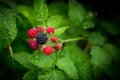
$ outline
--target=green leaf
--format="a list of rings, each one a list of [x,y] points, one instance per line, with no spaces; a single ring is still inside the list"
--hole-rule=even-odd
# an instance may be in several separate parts
[[[94,25],[93,21],[89,20],[89,21],[82,22],[84,23],[82,25],[84,29],[94,28],[95,24]]]
[[[60,36],[63,32],[64,34],[65,30],[70,26],[64,26],[66,27],[61,27],[56,29],[54,35],[56,36]]]
[[[79,80],[92,80],[92,74],[93,76],[92,71],[92,69],[91,60],[90,60],[88,55],[83,53],[76,45],[77,44],[75,44],[70,45],[69,43],[69,46],[65,46],[61,54],[66,57],[70,58],[75,64],[76,68],[77,66],[78,72],[79,74],[81,79]]]
[[[21,64],[28,69],[37,69],[37,67],[31,63],[28,59],[28,57],[31,55],[25,52],[20,52],[22,53],[18,53],[14,54],[14,56],[15,60],[19,62]]]
[[[103,45],[105,42],[105,37],[100,33],[96,32],[93,32],[89,35],[89,39],[90,43],[94,44]]]
[[[67,3],[60,1],[55,1],[51,2],[49,5],[48,3],[48,8],[49,16],[58,15],[65,16],[69,15],[67,14],[68,12],[68,7]],[[62,6],[61,7],[61,5],[62,5]]]
[[[52,26],[56,28],[58,27],[61,22],[62,22],[63,18],[62,16],[51,16],[47,21],[47,26]]]
[[[70,0],[68,1],[70,1],[69,4],[69,17],[72,22],[77,26],[81,25],[81,23],[85,20],[86,16],[86,11],[83,6],[79,3],[77,2],[73,2]]]
[[[38,73],[37,71],[36,71],[29,71],[24,75],[23,80],[39,80],[37,79]]]
[[[63,71],[62,71],[58,69],[51,69],[53,70],[45,71],[42,73],[40,72],[38,76],[38,80],[68,80],[68,79]]]
[[[112,61],[116,63],[120,62],[119,59],[120,59],[120,55],[119,52],[120,52],[118,48],[115,46],[111,44],[105,44],[103,48],[107,53],[109,53],[110,58],[111,56]]]
[[[4,47],[5,49],[8,45],[12,44],[11,43],[15,38],[17,33],[16,24],[16,12],[14,10],[1,5],[0,6],[0,52]]]
[[[17,11],[25,16],[29,21],[32,25],[32,26],[36,27],[34,26],[38,26],[38,21],[36,17],[35,13],[31,7],[23,5],[19,5],[18,7],[17,5]]]
[[[33,7],[34,5],[34,10],[36,13],[37,19],[40,20],[46,20],[48,17],[48,11],[47,4],[44,2],[47,0],[34,0]]]
[[[73,62],[73,61],[66,57],[62,57],[58,58],[58,59],[56,64],[59,69],[63,70],[70,79],[79,80],[79,78],[77,70]]]
[[[107,31],[113,35],[117,35],[120,34],[119,29],[119,25],[117,25],[112,19],[111,21],[109,20],[105,21],[103,21],[100,23]]]
[[[119,61],[120,57],[120,53],[119,55],[120,50],[114,45],[109,43],[107,44],[105,44],[103,48],[106,52],[106,54],[107,52],[109,56],[111,59],[111,63],[113,64],[109,64],[109,66],[104,69],[104,71],[108,76],[109,74],[110,78],[114,80],[115,79],[120,79],[120,76],[117,74],[120,74],[119,66],[120,60]]]
[[[86,57],[89,57],[81,51],[76,45],[77,44],[72,44],[68,46],[65,46],[63,49],[63,50],[61,54],[66,57],[70,58],[76,65],[84,63],[83,62],[85,58],[86,60]]]
[[[113,63],[114,64],[110,64],[105,70],[104,68],[104,72],[113,80],[119,79],[118,80],[120,79],[120,76],[117,74],[120,74],[119,63],[117,63],[117,65]]]
[[[86,59],[82,65],[77,64],[79,65],[79,68],[78,69],[81,80],[93,80],[92,75],[93,77],[92,70],[91,59]]]
[[[97,66],[103,67],[108,64],[111,63],[111,59],[109,55],[110,54],[107,54],[104,50],[103,48],[102,50],[102,48],[98,46],[94,46],[91,50],[90,54],[92,55],[92,63]],[[106,59],[107,59],[107,60],[106,61]]]
[[[33,55],[29,57],[29,59],[32,63],[40,68],[51,68],[55,66],[55,65],[56,55],[55,57],[56,53],[52,53],[52,54],[48,56],[43,53],[39,51],[36,51]]]
[[[98,14],[96,12],[88,11],[86,17],[87,20],[91,20]]]
[[[111,63],[111,58],[107,52],[106,51],[105,52],[103,48],[102,50],[102,48],[98,46],[94,46],[91,50],[90,55],[91,53],[91,62],[93,66],[94,75],[96,76],[96,77],[101,75],[106,68],[108,68],[108,67]]]
[[[67,30],[67,33],[72,37],[77,37],[81,35],[87,37],[88,37],[90,33],[85,29],[81,28],[83,27],[71,25],[70,26]],[[70,22],[69,21],[69,23],[70,23]],[[82,26],[82,25],[81,24],[81,26]]]

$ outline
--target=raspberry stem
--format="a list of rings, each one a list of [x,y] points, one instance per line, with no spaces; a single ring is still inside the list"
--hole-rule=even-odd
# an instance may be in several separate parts
[[[62,44],[66,42],[76,41],[86,39],[85,37],[79,37],[78,38],[66,39],[67,40],[58,39],[61,41],[61,45]],[[59,50],[57,54],[58,56],[60,54],[61,50]]]
[[[86,38],[84,37],[78,37],[80,38],[76,38],[70,39],[62,40],[63,43],[68,42],[81,40]]]
[[[12,47],[9,45],[9,48],[8,46],[10,54],[12,59],[13,67],[13,71],[14,75],[13,73],[13,79],[15,79],[15,66],[13,53]]]
[[[43,25],[46,27],[47,26],[44,20],[42,20]]]
[[[88,53],[90,49],[95,45],[93,44],[92,44],[88,41],[86,46],[83,51],[84,53]]]

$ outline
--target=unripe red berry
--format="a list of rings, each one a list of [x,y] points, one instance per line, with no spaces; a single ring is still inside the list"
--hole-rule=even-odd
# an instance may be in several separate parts
[[[58,38],[57,40],[57,37],[53,36],[50,38],[51,42],[57,42]]]
[[[59,43],[55,45],[55,49],[58,50],[60,50],[62,48],[62,44]]]
[[[44,28],[42,26],[38,26],[37,28],[37,32],[42,33],[44,32]]]
[[[30,38],[34,38],[37,34],[37,30],[33,28],[32,28],[28,30],[28,35]]]
[[[39,45],[35,39],[29,39],[28,42],[29,45],[32,50],[37,50],[39,47]]]
[[[48,55],[52,54],[53,50],[54,49],[50,46],[45,46],[43,49],[43,51],[45,55]]]
[[[47,27],[46,30],[47,33],[50,34],[54,34],[55,30],[53,27]]]

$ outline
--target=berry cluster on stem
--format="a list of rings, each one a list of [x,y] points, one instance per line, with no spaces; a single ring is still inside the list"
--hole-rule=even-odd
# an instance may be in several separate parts
[[[53,27],[49,27],[45,28],[39,25],[39,26],[36,27],[38,28],[30,28],[28,31],[28,38],[29,36],[28,43],[29,45],[32,50],[37,50],[38,49],[42,50],[42,51],[45,55],[49,55],[53,53],[54,50],[58,51],[61,50],[62,46],[63,45],[58,42],[58,38],[55,36],[48,36],[54,34],[55,32],[55,28]],[[52,44],[54,45],[47,44],[47,42],[50,42]]]

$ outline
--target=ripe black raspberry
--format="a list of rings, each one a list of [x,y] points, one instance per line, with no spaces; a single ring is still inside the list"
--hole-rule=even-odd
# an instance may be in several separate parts
[[[40,33],[42,34],[38,33],[38,35],[36,37],[37,42],[40,44],[45,44],[46,43],[48,38],[47,37],[46,33]]]

